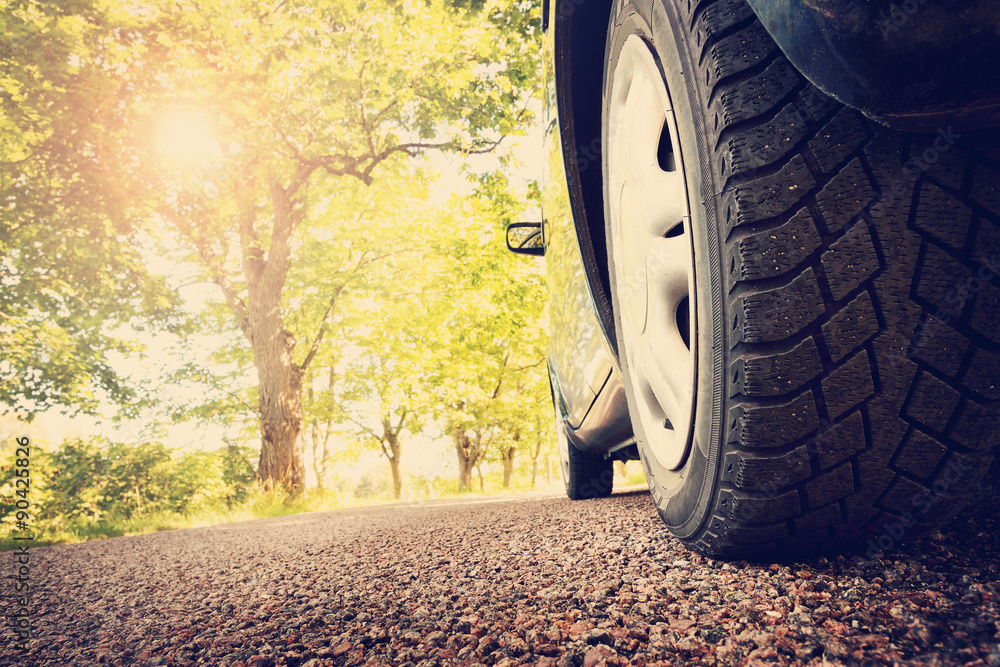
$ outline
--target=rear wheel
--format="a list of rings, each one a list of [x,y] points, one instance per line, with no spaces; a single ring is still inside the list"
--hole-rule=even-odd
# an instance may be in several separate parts
[[[583,452],[569,441],[566,431],[567,427],[557,403],[554,399],[556,414],[556,424],[557,442],[560,459],[560,468],[567,495],[572,500],[578,500],[609,497],[613,488],[613,461],[601,453]]]
[[[871,552],[938,525],[956,513],[988,468],[1000,436],[1000,198],[997,131],[914,135],[890,131],[825,97],[788,64],[743,0],[654,0],[651,5],[620,0],[614,4],[606,54],[603,105],[605,216],[618,349],[636,437],[653,496],[664,522],[689,545],[709,554],[740,556],[800,553],[854,546]]]

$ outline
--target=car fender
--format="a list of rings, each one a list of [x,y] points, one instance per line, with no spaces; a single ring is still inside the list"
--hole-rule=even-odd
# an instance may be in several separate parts
[[[973,4],[956,0],[893,0],[887,3],[856,0],[747,0],[760,21],[790,62],[824,93],[890,127],[911,131],[936,131],[950,126],[960,130],[1000,125],[1000,0],[982,0]]]

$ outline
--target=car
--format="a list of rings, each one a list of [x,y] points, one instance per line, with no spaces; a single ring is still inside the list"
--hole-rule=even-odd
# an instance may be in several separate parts
[[[551,331],[550,376],[564,481],[570,499],[608,497],[613,487],[612,461],[640,459],[659,515],[670,531],[691,548],[713,557],[769,559],[850,549],[873,555],[945,523],[963,507],[990,468],[1000,437],[1000,55],[999,0],[952,7],[952,3],[754,0],[546,0],[543,7],[544,155],[541,222],[510,225],[507,244],[513,251],[545,255]]]

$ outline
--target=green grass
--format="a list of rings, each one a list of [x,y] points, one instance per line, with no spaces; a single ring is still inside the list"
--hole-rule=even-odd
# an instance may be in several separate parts
[[[0,536],[0,551],[7,551],[27,544],[31,547],[76,543],[85,541],[187,528],[208,526],[316,511],[339,509],[376,504],[388,501],[382,498],[362,499],[345,498],[339,495],[318,493],[314,490],[302,498],[287,500],[284,493],[259,490],[253,491],[243,503],[230,507],[208,507],[185,515],[169,512],[153,512],[127,518],[110,516],[99,521],[64,524],[53,522],[36,529],[37,540],[25,541],[14,540],[14,534],[8,531]]]

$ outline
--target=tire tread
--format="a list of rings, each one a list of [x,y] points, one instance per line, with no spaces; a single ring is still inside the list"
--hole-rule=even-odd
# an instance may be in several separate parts
[[[931,509],[917,518],[914,534],[951,518],[987,469],[1000,439],[1000,234],[1000,169],[987,149],[978,152],[964,139],[942,152],[938,137],[894,133],[833,101],[804,80],[780,54],[742,0],[702,1],[688,17],[699,65],[692,75],[706,123],[715,186],[712,191],[722,233],[727,291],[735,317],[727,325],[730,349],[736,353],[727,377],[729,403],[718,491],[703,529],[686,540],[709,554],[741,556],[801,553],[878,541],[890,524],[923,508],[914,498],[933,498]]]
[[[705,520],[682,530],[686,543],[711,555],[784,557],[823,550],[880,545],[907,516],[905,533],[913,536],[951,519],[986,472],[1000,443],[1000,166],[1000,129],[957,136],[947,127],[937,134],[913,135],[888,130],[820,92],[787,61],[744,0],[658,0],[667,14],[666,29],[678,37],[696,133],[705,130],[700,155],[702,190],[689,196],[708,204],[712,252],[717,231],[720,254],[709,257],[708,273],[721,268],[721,298],[730,321],[713,323],[715,339],[722,343],[724,386],[714,387],[722,407],[717,417],[722,443],[710,473],[718,483],[697,499]],[[652,487],[657,505],[666,521],[668,497]]]

